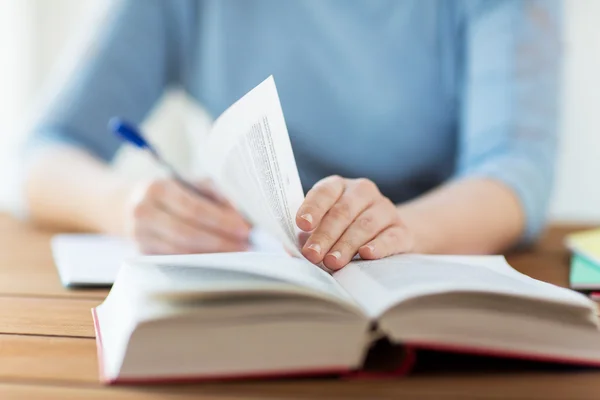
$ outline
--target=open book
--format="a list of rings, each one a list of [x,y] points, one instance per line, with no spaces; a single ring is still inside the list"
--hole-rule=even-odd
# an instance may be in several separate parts
[[[304,198],[274,81],[270,77],[227,110],[215,123],[208,144],[212,178],[230,200],[257,226],[280,240],[294,257],[284,254],[242,253],[140,257],[125,261],[106,300],[93,311],[102,377],[109,382],[139,382],[335,373],[379,369],[400,374],[408,367],[412,348],[421,347],[595,365],[600,365],[600,339],[595,304],[580,294],[529,278],[512,269],[502,257],[399,255],[376,261],[356,260],[334,274],[319,268],[302,258],[294,216]],[[383,342],[393,345],[381,354],[376,351]]]
[[[281,255],[231,253],[184,256],[153,256],[130,261],[124,264],[106,301],[94,310],[101,368],[104,379],[109,382],[128,382],[250,377],[314,373],[347,373],[362,369],[375,343],[384,338],[404,349],[418,347],[595,365],[600,365],[600,336],[594,303],[578,293],[532,279],[512,269],[502,257],[479,257],[407,255],[390,257],[379,261],[356,261],[332,275],[303,260]],[[380,363],[392,372],[404,371],[410,360],[404,351],[386,353]]]

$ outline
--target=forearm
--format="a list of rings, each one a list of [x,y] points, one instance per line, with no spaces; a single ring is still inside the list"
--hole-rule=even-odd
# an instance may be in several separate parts
[[[30,217],[36,224],[67,230],[118,233],[123,232],[122,221],[118,214],[124,212],[122,199],[127,186],[123,179],[105,164],[82,150],[64,146],[46,150],[38,155],[27,171],[24,191]]]
[[[81,59],[65,81],[49,86],[55,89],[44,96],[49,101],[41,105],[24,147],[26,155],[49,143],[64,144],[62,149],[55,148],[35,158],[35,164],[26,172],[25,195],[31,217],[35,222],[60,227],[60,229],[113,232],[119,230],[116,223],[124,218],[106,218],[107,214],[119,211],[111,209],[114,195],[120,188],[120,179],[104,163],[112,158],[122,144],[118,136],[107,134],[106,123],[114,116],[123,115],[135,123],[141,123],[169,85],[181,83],[179,77],[184,55],[177,50],[184,47],[177,44],[194,31],[191,23],[179,19],[190,12],[188,2],[175,2],[128,0],[116,2],[107,12],[110,16],[86,42],[82,42]],[[74,145],[87,151],[77,150]],[[70,148],[65,143],[73,144]]]
[[[441,254],[486,254],[502,252],[515,243],[522,233],[525,225],[525,216],[514,192],[502,183],[489,179],[478,178],[460,180],[440,187],[410,202],[397,206],[402,218],[415,237],[413,252]]]

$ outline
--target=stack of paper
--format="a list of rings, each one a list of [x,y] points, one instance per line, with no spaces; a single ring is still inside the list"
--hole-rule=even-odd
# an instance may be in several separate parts
[[[570,282],[571,288],[578,290],[591,292],[600,291],[600,228],[576,233],[568,236],[566,242],[567,247],[573,252],[571,263]]]

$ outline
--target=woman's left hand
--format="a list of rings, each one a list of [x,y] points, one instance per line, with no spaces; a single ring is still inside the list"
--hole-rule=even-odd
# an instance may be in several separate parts
[[[296,223],[301,230],[310,234],[302,249],[302,253],[307,259],[316,264],[322,263],[329,269],[338,270],[349,263],[357,253],[364,259],[377,259],[400,253],[411,252],[414,246],[413,236],[401,219],[398,209],[389,199],[382,195],[376,185],[368,179],[347,179],[336,176],[330,176],[318,182],[308,193],[296,216]]]

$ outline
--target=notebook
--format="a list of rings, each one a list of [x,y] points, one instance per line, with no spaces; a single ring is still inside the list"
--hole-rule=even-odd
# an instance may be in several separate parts
[[[570,287],[576,290],[588,291],[591,290],[600,290],[600,266],[592,262],[586,258],[578,255],[573,255],[571,260],[570,281]]]
[[[65,287],[103,287],[110,286],[114,281],[122,261],[130,257],[138,255],[132,243],[119,237],[91,234],[62,234],[52,237],[51,245],[54,261],[58,271],[61,282]]]
[[[600,229],[590,229],[568,235],[566,238],[565,243],[568,249],[574,253],[584,257],[593,263],[600,264]]]
[[[74,288],[95,287],[108,287],[112,285],[124,260],[141,255],[137,252],[133,242],[121,237],[97,234],[60,234],[53,237],[51,241],[51,247],[55,264],[62,284],[66,287]],[[251,245],[250,251],[276,253],[284,251],[280,243],[261,230],[255,229],[251,233],[250,239]]]
[[[600,289],[600,229],[588,229],[568,235],[565,240],[565,244],[572,253],[570,273],[569,279],[571,288],[585,292]]]

